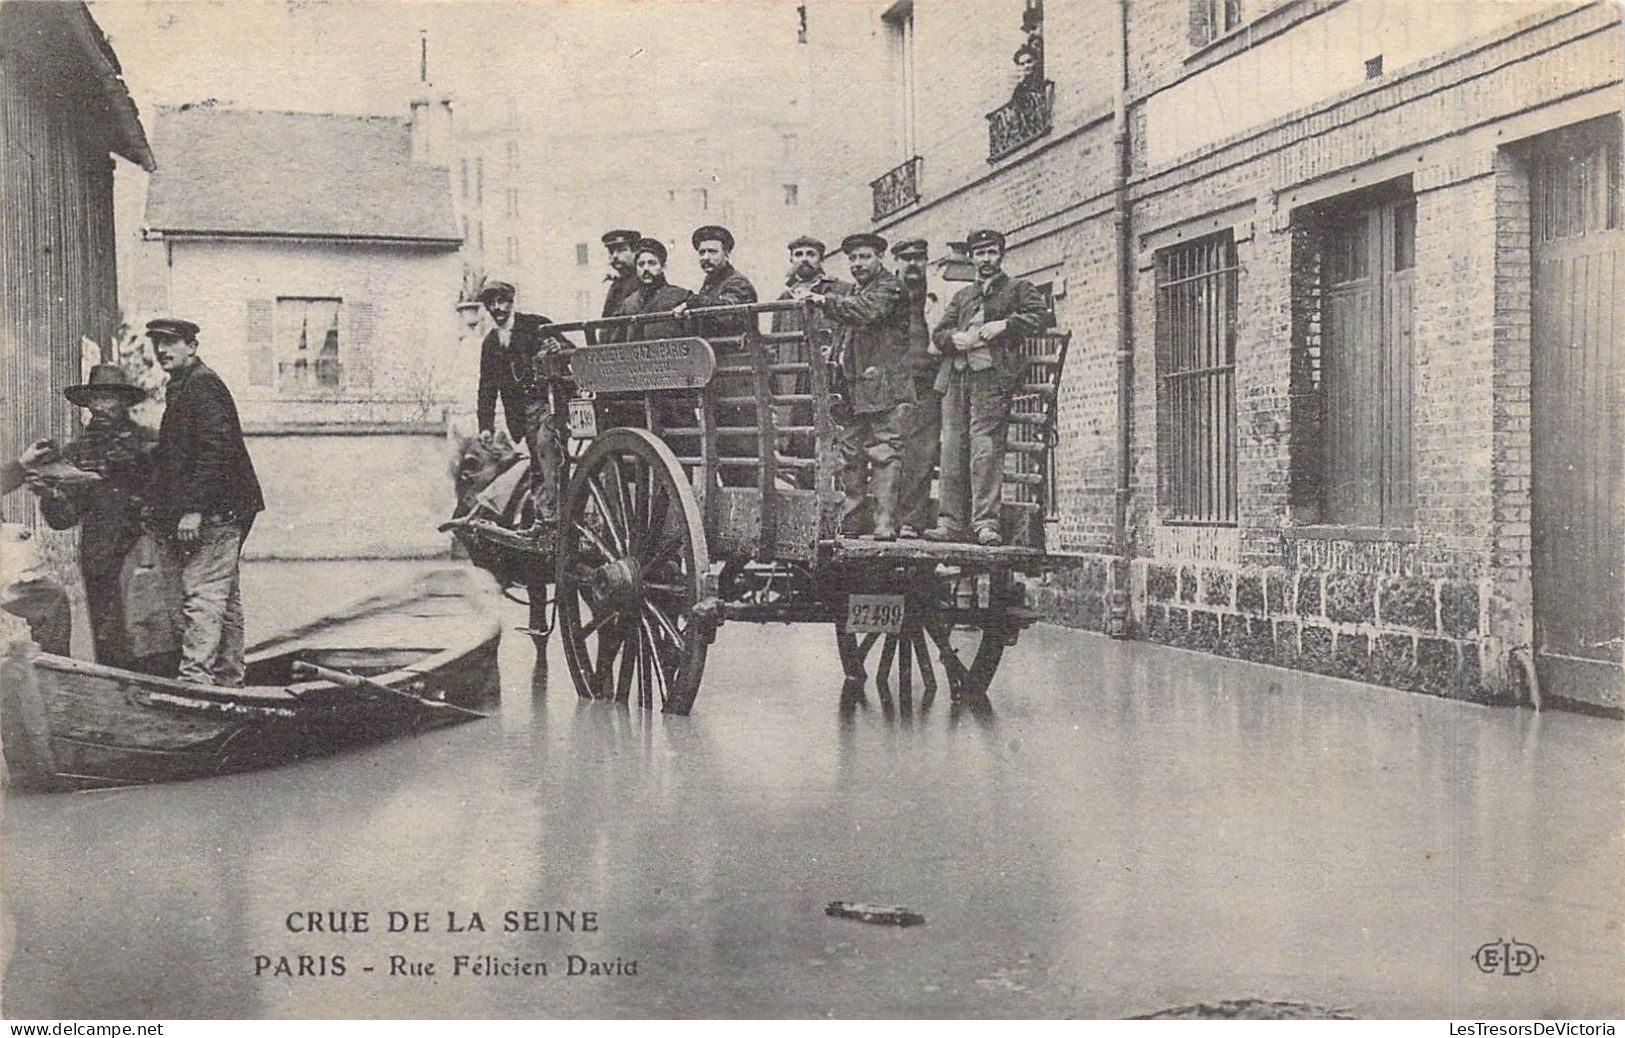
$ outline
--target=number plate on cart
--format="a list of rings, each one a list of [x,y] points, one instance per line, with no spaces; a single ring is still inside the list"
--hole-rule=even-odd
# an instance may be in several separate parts
[[[571,437],[578,439],[591,439],[598,435],[594,405],[593,401],[584,399],[572,399],[569,403],[568,425]]]
[[[905,612],[904,596],[900,595],[849,595],[845,629],[849,633],[872,633],[899,634]]]

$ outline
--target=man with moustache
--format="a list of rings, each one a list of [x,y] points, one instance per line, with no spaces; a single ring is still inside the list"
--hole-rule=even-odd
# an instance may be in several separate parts
[[[642,238],[635,244],[634,253],[635,275],[638,285],[624,300],[614,316],[627,317],[644,314],[665,313],[673,310],[691,298],[692,294],[688,289],[673,285],[666,280],[665,269],[668,253],[666,246],[656,239]],[[610,341],[627,341],[677,337],[682,335],[681,322],[675,318],[640,323],[615,329],[610,333]]]
[[[199,326],[188,320],[159,317],[146,325],[156,358],[169,376],[157,450],[159,521],[173,531],[173,543],[179,555],[182,604],[181,658],[178,677],[184,681],[240,688],[244,677],[244,624],[240,585],[241,547],[265,501],[246,445],[232,395],[218,375],[197,357]]]
[[[900,262],[898,273],[904,287],[909,318],[907,362],[917,400],[903,433],[903,458],[899,492],[899,536],[905,539],[916,538],[934,525],[930,494],[931,475],[940,454],[941,396],[935,389],[935,377],[940,357],[931,342],[931,329],[926,317],[927,304],[936,300],[927,287],[928,244],[923,238],[894,243],[891,254]]]
[[[782,301],[800,301],[810,294],[843,295],[852,291],[853,286],[826,273],[823,267],[827,249],[822,240],[803,234],[788,243],[790,266],[785,289],[778,298]],[[815,361],[818,346],[832,326],[830,320],[820,311],[814,310],[805,343],[800,345],[787,343],[779,345],[778,361],[807,363]],[[778,394],[809,394],[811,389],[810,373],[779,373],[773,376],[773,391]],[[776,404],[775,419],[777,425],[813,425],[812,405]],[[798,332],[803,329],[803,310],[774,312],[771,328],[774,333]],[[797,455],[811,457],[812,434],[798,434],[800,442],[795,444]],[[785,447],[791,445],[782,435]]]
[[[857,517],[867,499],[872,498],[874,539],[897,539],[897,492],[900,473],[903,431],[914,405],[913,383],[907,365],[908,315],[902,282],[883,265],[887,242],[883,237],[867,232],[848,235],[841,244],[857,287],[852,292],[838,295],[810,292],[804,297],[837,326],[834,360],[845,373],[852,394],[851,415],[838,429],[837,438],[843,460],[842,534],[860,533]]]
[[[500,399],[511,440],[528,445],[536,527],[556,519],[559,476],[563,453],[559,438],[565,425],[564,409],[569,391],[562,340],[544,336],[536,329],[550,322],[546,316],[515,313],[515,285],[502,279],[488,279],[478,295],[495,325],[482,342],[476,411],[480,442],[489,446],[494,436],[495,406]]]
[[[607,232],[600,237],[607,251],[610,270],[604,278],[608,288],[600,316],[606,318],[618,315],[628,297],[637,292],[639,281],[635,268],[635,248],[643,236],[636,230],[620,229]]]
[[[704,277],[701,286],[681,308],[682,313],[695,312],[710,308],[757,303],[758,297],[751,281],[733,267],[730,258],[735,242],[733,235],[724,226],[706,225],[695,230],[690,238]],[[695,326],[697,334],[704,336],[728,336],[742,334],[750,323],[749,315],[732,315],[712,318],[699,318]]]
[[[1006,243],[1003,233],[982,229],[971,232],[966,241],[978,280],[956,292],[934,330],[933,341],[944,354],[934,388],[943,394],[940,516],[936,526],[924,534],[928,540],[950,542],[971,539],[984,546],[1000,545],[1001,493],[1011,398],[1023,379],[1026,366],[1018,345],[1022,337],[1042,332],[1053,319],[1041,293],[1028,281],[1011,278],[1002,271]]]

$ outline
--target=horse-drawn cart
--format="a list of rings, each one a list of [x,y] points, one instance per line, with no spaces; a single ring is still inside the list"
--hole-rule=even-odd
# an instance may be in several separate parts
[[[793,302],[709,309],[686,319],[695,336],[636,340],[636,326],[668,314],[547,325],[542,331],[561,337],[584,332],[593,343],[569,351],[575,394],[567,403],[572,446],[561,482],[557,527],[525,536],[488,521],[464,520],[453,527],[475,558],[529,591],[533,635],[558,629],[576,690],[584,697],[620,699],[686,714],[697,696],[708,650],[727,621],[830,623],[850,692],[864,687],[871,669],[880,693],[929,702],[943,686],[956,702],[984,697],[1004,651],[1037,616],[1026,609],[1017,575],[1043,568],[1043,512],[1048,501],[1055,390],[1065,353],[1066,336],[1038,336],[1029,342],[1029,378],[1013,408],[1004,547],[841,537],[838,458],[822,332],[757,330],[761,314],[794,314],[784,325],[815,327],[811,314]]]

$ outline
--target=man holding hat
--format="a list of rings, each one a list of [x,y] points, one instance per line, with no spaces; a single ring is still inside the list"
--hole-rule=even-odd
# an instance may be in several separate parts
[[[899,261],[899,276],[904,286],[909,318],[908,343],[908,366],[914,385],[916,403],[904,432],[903,465],[899,493],[900,537],[915,538],[934,525],[930,494],[931,475],[940,454],[941,396],[935,389],[935,379],[940,358],[931,342],[931,329],[926,316],[926,305],[936,299],[927,286],[928,243],[921,238],[894,243],[891,254]]]
[[[142,534],[142,517],[155,473],[154,454],[158,437],[130,419],[130,408],[145,399],[145,391],[131,382],[122,367],[114,364],[97,364],[84,384],[67,387],[63,393],[71,402],[91,412],[82,434],[60,450],[62,458],[77,468],[100,476],[97,482],[64,484],[30,480],[31,487],[41,498],[40,512],[50,527],[61,530],[80,525],[79,557],[97,663],[132,670],[137,662],[127,634],[120,576],[128,553]]]
[[[682,307],[683,312],[703,310],[708,308],[756,303],[759,299],[752,283],[731,265],[730,256],[735,244],[734,237],[724,226],[708,225],[696,229],[690,238],[704,276],[703,284]],[[749,316],[737,315],[700,321],[695,331],[701,335],[725,336],[742,334],[749,323]]]
[[[897,539],[897,496],[902,457],[903,433],[913,407],[914,391],[907,365],[908,316],[902,282],[883,265],[887,240],[870,232],[848,235],[841,244],[857,287],[849,294],[808,293],[805,297],[837,325],[833,360],[845,374],[852,394],[850,419],[836,433],[843,461],[842,533],[858,533],[858,513],[868,497],[873,499],[873,536],[878,540]]]
[[[664,276],[668,252],[665,244],[653,238],[642,238],[636,243],[634,254],[636,287],[623,301],[615,316],[626,317],[637,315],[670,312],[691,298],[692,294],[688,289],[669,284]],[[639,323],[630,327],[616,329],[604,337],[610,341],[626,341],[676,337],[682,334],[681,322],[672,319]]]
[[[476,418],[481,442],[489,444],[494,436],[495,408],[500,399],[511,440],[526,443],[531,457],[530,473],[537,526],[556,518],[559,474],[563,455],[559,432],[565,427],[564,409],[568,398],[567,361],[562,354],[564,342],[541,334],[538,327],[550,323],[546,316],[515,313],[515,286],[509,281],[493,278],[485,281],[478,296],[494,324],[481,346]]]
[[[1030,282],[1011,278],[1002,271],[1006,240],[1000,232],[984,229],[971,232],[966,242],[978,280],[956,292],[934,332],[933,340],[944,355],[934,387],[943,394],[940,519],[924,536],[932,541],[959,541],[974,537],[977,544],[1000,545],[1001,493],[1011,397],[1023,380],[1026,365],[1018,345],[1024,336],[1041,332],[1053,320],[1042,294]]]
[[[173,543],[180,557],[183,625],[179,677],[186,681],[236,687],[243,683],[243,611],[240,588],[240,555],[243,541],[265,503],[244,439],[233,397],[219,376],[197,357],[199,326],[189,321],[161,317],[146,324],[155,356],[168,375],[165,409],[160,426],[157,456],[162,497],[158,515],[166,528],[173,522]]]

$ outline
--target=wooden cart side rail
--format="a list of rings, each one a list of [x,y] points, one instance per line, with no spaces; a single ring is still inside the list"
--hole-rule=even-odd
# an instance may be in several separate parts
[[[631,328],[653,322],[691,321],[796,311],[802,309],[805,304],[790,300],[691,309],[681,313],[675,311],[663,311],[641,314],[551,323],[539,326],[536,331],[543,336],[558,336],[575,332],[599,332],[624,328]],[[708,337],[713,342],[729,340],[738,341],[739,335]],[[782,332],[769,341],[789,341]]]

